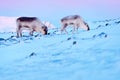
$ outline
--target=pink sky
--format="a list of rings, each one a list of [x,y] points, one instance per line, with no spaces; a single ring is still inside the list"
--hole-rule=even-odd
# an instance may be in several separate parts
[[[50,19],[54,17],[54,19],[57,18],[61,18],[63,16],[74,14],[78,14],[88,19],[94,18],[98,19],[96,18],[104,18],[105,16],[110,18],[114,17],[112,18],[120,17],[119,15],[120,13],[119,7],[120,3],[120,0],[0,0],[0,16],[20,16],[24,15],[31,16],[39,16],[43,17],[42,16],[45,18],[46,16],[48,20],[50,17]]]
[[[115,7],[120,5],[120,1],[118,0],[0,0],[0,7],[3,8],[10,8],[25,7],[30,7],[30,6],[34,7],[38,6],[39,7],[48,7],[46,6],[52,7],[56,7],[54,6],[59,7],[65,7],[63,8],[67,7],[71,7],[69,8],[76,7],[82,7],[89,6],[87,7],[94,6],[94,7],[103,6],[101,5],[108,7]]]

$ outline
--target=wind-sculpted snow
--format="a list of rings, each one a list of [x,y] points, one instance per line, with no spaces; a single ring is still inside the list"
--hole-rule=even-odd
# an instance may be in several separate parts
[[[16,33],[11,33],[13,32],[7,33],[0,33],[0,80],[119,80],[120,78],[120,42],[119,44],[120,36],[120,24],[119,19],[115,20],[106,20],[102,22],[102,21],[92,23],[92,22],[89,23],[91,31],[86,31],[80,30],[77,32],[73,34],[71,30],[73,29],[66,29],[69,31],[68,34],[58,34],[60,33],[58,29],[54,29],[50,30],[48,35],[44,36],[36,33],[34,36],[28,36],[28,33],[23,33],[23,37],[19,38],[16,38]]]

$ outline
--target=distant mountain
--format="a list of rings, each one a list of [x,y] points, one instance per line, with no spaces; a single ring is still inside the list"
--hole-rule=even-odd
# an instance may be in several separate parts
[[[16,30],[16,18],[18,17],[10,17],[0,16],[0,32],[15,32]]]

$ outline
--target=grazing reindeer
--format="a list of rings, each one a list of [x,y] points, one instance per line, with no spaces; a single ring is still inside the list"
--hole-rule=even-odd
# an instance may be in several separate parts
[[[47,28],[38,18],[34,17],[19,17],[19,19],[18,17],[16,21],[17,23],[17,37],[21,37],[22,35],[22,30],[26,29],[30,30],[30,33],[28,34],[33,35],[33,33],[34,31],[39,32],[40,32],[44,35],[46,35],[48,30]]]
[[[87,23],[83,21],[81,17],[78,15],[70,15],[72,16],[67,16],[61,19],[61,23],[62,25],[61,30],[61,34],[64,30],[67,34],[66,28],[67,26],[72,25],[73,25],[74,29],[73,27],[73,32],[74,32],[76,28],[78,31],[78,28],[81,28],[85,30],[90,30],[90,29]]]

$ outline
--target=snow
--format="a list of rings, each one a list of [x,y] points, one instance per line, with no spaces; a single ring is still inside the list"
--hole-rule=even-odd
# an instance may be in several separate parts
[[[28,33],[24,33],[24,36],[21,38],[16,38],[16,32],[1,32],[0,35],[0,80],[119,80],[120,78],[120,45],[119,41],[120,37],[120,22],[119,24],[120,19],[116,19],[118,20],[105,21],[101,21],[95,22],[88,21],[89,24],[91,29],[90,31],[84,31],[80,29],[79,30],[79,31],[73,34],[70,32],[67,34],[59,34],[59,30],[55,29],[49,31],[50,34],[45,36],[41,35],[34,34],[34,36],[29,36]]]

